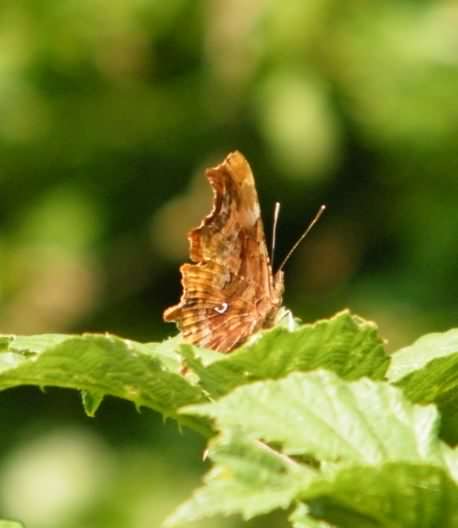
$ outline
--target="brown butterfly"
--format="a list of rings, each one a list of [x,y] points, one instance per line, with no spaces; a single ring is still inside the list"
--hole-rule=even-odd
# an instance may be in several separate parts
[[[249,164],[240,152],[236,151],[227,156],[222,163],[206,171],[206,175],[212,187],[214,196],[213,209],[198,227],[189,232],[190,258],[195,264],[186,263],[181,266],[183,293],[179,303],[165,310],[163,316],[165,321],[175,321],[185,341],[222,352],[229,352],[238,346],[259,329],[271,327],[281,306],[284,287],[284,275],[282,269],[286,258],[274,275],[269,259],[254,178]],[[316,221],[317,217],[298,241],[293,250]]]

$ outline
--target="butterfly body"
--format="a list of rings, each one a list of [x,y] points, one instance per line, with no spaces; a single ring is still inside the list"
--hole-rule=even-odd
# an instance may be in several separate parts
[[[176,321],[185,341],[223,352],[229,352],[241,344],[257,330],[272,326],[276,315],[281,306],[284,286],[282,270],[273,275],[266,244],[258,198],[253,175],[249,164],[240,152],[235,151],[227,156],[223,162],[215,167],[207,170],[206,174],[212,188],[214,197],[213,209],[197,228],[191,230],[188,236],[190,247],[190,258],[193,263],[182,264],[181,269],[183,292],[180,303],[165,310],[164,321]]]

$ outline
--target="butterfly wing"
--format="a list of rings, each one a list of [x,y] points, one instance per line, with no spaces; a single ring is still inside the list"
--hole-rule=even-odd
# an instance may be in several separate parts
[[[257,329],[263,327],[280,305],[283,285],[281,277],[274,283],[266,246],[258,199],[252,172],[248,163],[240,152],[232,152],[220,165],[208,170],[206,174],[213,189],[214,199],[212,212],[198,226],[189,233],[190,257],[194,264],[184,264],[181,268],[183,291],[180,303],[165,310],[163,318],[167,321],[176,321],[185,339],[189,342],[224,352],[228,352],[240,344]]]

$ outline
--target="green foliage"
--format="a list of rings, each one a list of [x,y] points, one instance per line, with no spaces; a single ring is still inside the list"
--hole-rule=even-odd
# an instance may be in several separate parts
[[[413,401],[421,403],[435,402],[444,417],[444,427],[447,431],[448,440],[454,443],[458,442],[458,435],[456,430],[458,423],[458,332],[455,328],[447,332],[424,335],[411,345],[400,350],[392,356],[391,364],[387,375],[389,380],[402,388],[407,397]]]
[[[307,373],[294,373],[280,380],[259,382],[237,389],[214,403],[185,407],[182,412],[209,417],[215,421],[218,431],[236,431],[250,439],[261,439],[270,444],[280,444],[285,455],[299,455],[334,463],[375,464],[391,460],[442,460],[442,452],[432,440],[437,433],[438,413],[433,406],[414,406],[407,401],[400,391],[383,382],[375,382],[365,379],[352,383],[345,382],[332,373],[325,371]]]
[[[93,415],[104,394],[116,396],[133,402],[137,407],[147,406],[167,416],[177,417],[177,410],[184,405],[205,400],[202,390],[188,382],[179,374],[176,367],[174,372],[165,362],[161,361],[161,355],[156,353],[156,349],[163,349],[163,344],[142,344],[109,335],[89,335],[71,336],[55,335],[24,337],[13,337],[4,339],[3,368],[0,372],[0,388],[4,389],[22,385],[52,386],[83,390],[83,402],[89,415]]]
[[[458,452],[440,437],[440,421],[454,414],[453,403],[457,397],[454,369],[457,352],[457,330],[425,336],[410,346],[388,357],[375,325],[345,311],[332,318],[290,330],[278,327],[255,336],[251,341],[227,356],[182,343],[179,337],[159,343],[144,344],[109,335],[45,335],[26,337],[0,336],[0,389],[21,385],[52,386],[81,390],[86,413],[92,417],[107,394],[133,402],[138,407],[147,406],[210,438],[206,455],[212,466],[201,487],[167,519],[166,526],[175,526],[213,516],[240,514],[245,521],[276,510],[289,510],[289,521],[294,528],[458,527]]]
[[[451,479],[443,469],[434,466],[399,463],[390,463],[375,467],[356,467],[339,472],[330,482],[319,481],[306,490],[303,498],[308,499],[309,511],[319,518],[323,517],[333,525],[346,528],[397,527],[418,528],[454,527],[458,525],[458,487],[456,482]],[[296,512],[295,520],[307,520],[308,515],[300,515]]]
[[[191,500],[180,507],[173,516],[168,519],[166,525],[173,526],[180,523],[198,520],[211,515],[241,513],[245,519],[268,512],[276,508],[286,508],[291,502],[310,482],[314,475],[314,470],[299,465],[261,442],[249,439],[235,431],[218,438],[210,445],[208,456],[215,466],[205,478],[205,487],[196,491]]]
[[[181,353],[187,365],[198,375],[202,387],[214,397],[224,394],[244,382],[251,382],[263,379],[275,379],[296,371],[305,371],[321,368],[332,370],[344,378],[351,380],[366,376],[376,379],[382,378],[388,365],[388,359],[375,325],[349,313],[344,311],[330,319],[307,325],[303,325],[291,332],[280,326],[265,334],[262,338],[244,346],[226,356],[215,353],[210,354],[188,346],[182,347]]]
[[[257,383],[242,387],[213,403],[189,407],[183,411],[213,418],[220,433],[208,451],[214,465],[203,487],[169,519],[169,524],[175,525],[217,513],[238,512],[246,519],[274,508],[291,506],[297,501],[307,501],[311,514],[340,526],[418,526],[421,518],[424,526],[456,526],[458,522],[458,452],[453,451],[438,438],[438,412],[433,406],[420,406],[409,403],[400,390],[385,383],[364,379],[349,384],[326,370],[309,373],[294,373],[280,380]],[[277,460],[277,472],[290,480],[289,486],[281,482],[276,473],[267,472],[268,464],[263,461],[269,456],[272,461]],[[262,487],[266,485],[279,493],[271,498]],[[416,511],[416,503],[422,503],[422,511]]]

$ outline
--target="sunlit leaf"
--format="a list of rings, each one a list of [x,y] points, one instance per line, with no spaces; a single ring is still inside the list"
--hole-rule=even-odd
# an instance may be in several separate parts
[[[86,400],[88,412],[92,413],[98,405],[97,401],[105,395],[111,395],[131,401],[138,407],[147,406],[167,416],[175,417],[181,421],[176,412],[183,405],[204,400],[203,392],[196,386],[191,385],[183,376],[168,369],[154,353],[155,345],[145,345],[110,335],[88,335],[79,336],[34,336],[25,338],[17,337],[10,341],[8,350],[0,354],[0,365],[5,354],[17,354],[21,357],[20,361],[13,362],[9,368],[3,368],[0,372],[0,390],[22,385],[51,386],[81,390],[91,394],[93,401]],[[207,429],[193,421],[187,423],[204,431]]]
[[[199,353],[197,349],[189,347],[182,347],[181,352],[188,366],[199,376],[201,385],[214,396],[224,394],[240,384],[265,379],[279,378],[295,371],[306,371],[322,368],[332,370],[344,378],[351,380],[366,376],[376,379],[382,378],[388,365],[388,357],[384,351],[383,343],[374,324],[344,311],[330,319],[311,324],[299,326],[295,331],[289,331],[282,327],[263,333],[254,343],[246,345],[226,356],[210,352]]]
[[[281,444],[285,453],[299,455],[312,455],[321,460],[367,464],[375,464],[390,460],[428,460],[442,464],[443,455],[437,442],[432,441],[436,435],[439,417],[435,406],[416,406],[407,401],[400,390],[385,383],[364,379],[351,383],[344,382],[331,372],[321,371],[306,374],[295,373],[276,381],[258,382],[238,388],[226,396],[212,403],[186,407],[184,412],[207,417],[213,419],[218,430],[237,429],[248,437]]]
[[[448,358],[458,353],[458,329],[452,329],[443,333],[433,333],[425,335],[421,337],[411,345],[403,348],[391,356],[391,361],[387,373],[388,379],[393,382],[397,382],[409,375],[426,367],[431,361],[443,358]]]
[[[331,372],[319,371],[311,373],[295,373],[279,380],[253,383],[239,388],[215,402],[187,407],[183,411],[213,419],[220,434],[210,445],[209,455],[214,467],[207,476],[203,487],[169,519],[169,524],[179,524],[217,514],[240,513],[245,519],[278,508],[286,508],[298,500],[305,502],[307,507],[299,509],[291,519],[297,528],[325,528],[329,525],[362,527],[423,526],[454,526],[458,515],[458,454],[438,439],[438,414],[434,406],[415,405],[405,398],[401,390],[386,383],[363,379],[352,383],[344,381]],[[273,467],[279,468],[280,473],[271,471]]]
[[[199,519],[217,514],[227,515],[239,512],[245,520],[278,508],[286,508],[303,487],[314,477],[314,471],[277,452],[260,442],[237,438],[237,434],[231,434],[215,442],[209,451],[209,457],[215,465],[206,477],[204,486],[196,491],[191,499],[185,503],[167,520],[166,525],[170,526]]]
[[[311,517],[310,509],[305,503],[300,503],[291,515],[289,519],[292,523],[293,528],[335,528],[335,527],[324,521]]]
[[[308,499],[308,504],[311,514],[341,528],[372,528],[376,526],[382,528],[434,528],[441,527],[454,528],[458,526],[458,487],[443,469],[432,466],[401,463],[390,463],[375,467],[355,467],[339,471],[332,480],[315,482],[304,492],[303,499]]]
[[[393,355],[388,372],[388,379],[400,386],[408,398],[415,402],[428,403],[433,402],[437,404],[443,416],[445,435],[455,444],[458,438],[458,329],[453,329],[443,333],[436,333],[425,335],[409,346],[402,349]]]
[[[102,392],[92,391],[83,390],[81,393],[82,401],[84,409],[87,415],[91,417],[94,417],[98,409],[103,401],[104,395]]]

